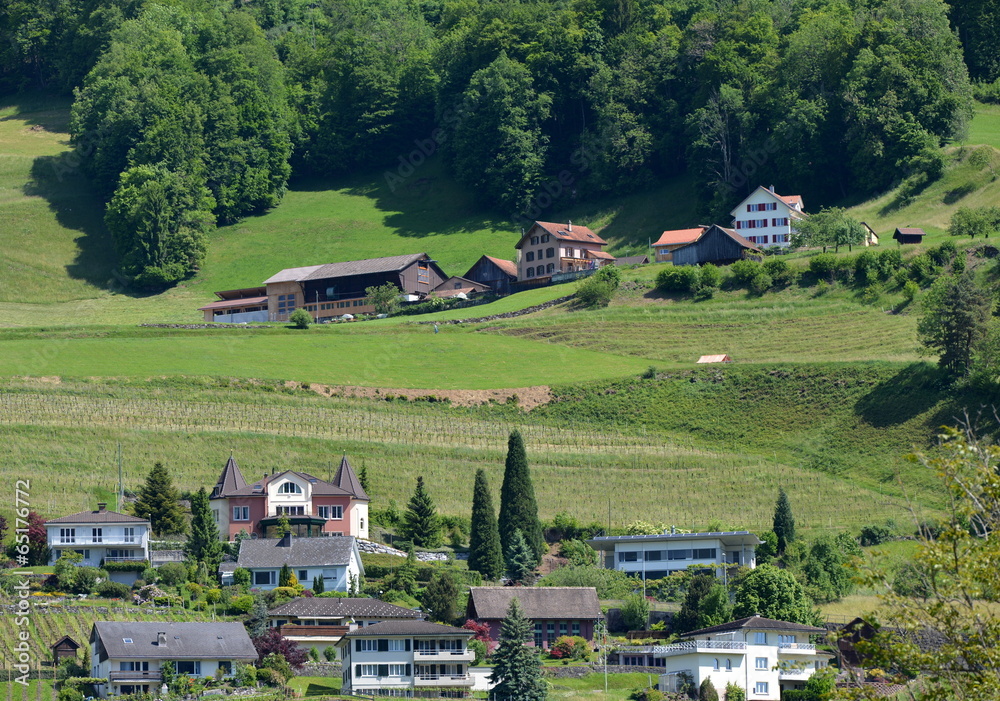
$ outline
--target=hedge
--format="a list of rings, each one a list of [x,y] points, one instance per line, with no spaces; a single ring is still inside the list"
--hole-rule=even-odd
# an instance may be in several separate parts
[[[141,572],[150,566],[148,560],[130,560],[128,561],[122,561],[102,562],[101,568],[108,572]]]

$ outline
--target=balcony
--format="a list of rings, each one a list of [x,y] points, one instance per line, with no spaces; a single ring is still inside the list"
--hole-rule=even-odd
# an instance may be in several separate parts
[[[418,663],[435,663],[442,662],[447,663],[472,662],[475,658],[475,653],[469,649],[459,650],[450,650],[443,649],[439,650],[414,650],[414,661]]]
[[[474,685],[474,680],[472,676],[468,674],[414,674],[414,686],[421,687],[453,686],[458,687],[470,687]]]
[[[813,653],[817,650],[815,644],[801,643],[779,643],[778,647],[780,651],[789,652],[808,652]]]
[[[159,670],[151,671],[110,671],[108,680],[112,683],[141,683],[158,682],[162,681],[162,676]]]
[[[140,563],[145,562],[145,557],[141,554],[137,556],[106,556],[103,558],[105,562],[136,562]]]
[[[794,668],[782,669],[780,667],[778,671],[779,675],[779,680],[801,680],[803,681],[810,676],[810,670],[806,669]]]
[[[279,627],[279,631],[282,636],[293,638],[296,637],[325,637],[338,639],[350,631],[350,626],[326,625],[311,625],[285,624]]]
[[[52,543],[53,546],[117,546],[142,547],[142,538],[134,537],[116,536],[111,535],[98,538],[82,536],[78,536],[72,539],[66,538],[59,538]]]
[[[745,651],[747,646],[745,642],[731,641],[691,640],[665,646],[652,646],[651,650],[647,648],[641,648],[658,656],[669,656],[687,654],[699,652],[730,651]]]

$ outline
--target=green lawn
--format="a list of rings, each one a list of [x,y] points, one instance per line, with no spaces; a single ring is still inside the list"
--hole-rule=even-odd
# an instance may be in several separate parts
[[[593,673],[579,679],[565,679],[547,678],[549,685],[549,698],[565,701],[582,701],[586,699],[605,698],[621,701],[628,699],[633,691],[658,685],[658,676],[644,673],[625,673],[609,674]],[[606,678],[608,694],[604,696]]]
[[[977,103],[975,114],[969,126],[969,133],[964,142],[972,145],[985,144],[1000,149],[1000,105],[992,105]]]
[[[288,685],[295,691],[297,695],[305,697],[321,697],[336,696],[339,694],[342,684],[341,678],[333,676],[327,677],[301,676],[297,676],[288,681]]]

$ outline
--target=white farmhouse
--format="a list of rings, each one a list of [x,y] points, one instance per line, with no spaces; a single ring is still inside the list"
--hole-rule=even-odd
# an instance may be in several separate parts
[[[80,512],[46,521],[47,543],[51,553],[49,564],[54,564],[64,553],[73,552],[80,554],[83,558],[77,565],[100,567],[103,563],[120,562],[135,562],[140,564],[149,560],[149,537],[151,525],[149,520],[108,510],[106,503],[100,502],[97,510]],[[115,571],[110,573],[112,580],[132,584],[142,567],[138,566],[136,571],[121,572]]]
[[[791,235],[796,231],[796,221],[805,217],[802,199],[799,195],[782,196],[775,193],[773,186],[769,188],[760,186],[731,211],[733,222],[732,228],[740,235],[752,243],[765,247],[788,247]]]
[[[601,563],[604,568],[615,569],[646,579],[659,579],[667,576],[673,572],[690,568],[701,569],[720,575],[725,566],[743,566],[751,568],[756,567],[755,546],[763,542],[755,535],[747,531],[732,532],[672,533],[632,536],[603,536],[586,541],[601,554]]]

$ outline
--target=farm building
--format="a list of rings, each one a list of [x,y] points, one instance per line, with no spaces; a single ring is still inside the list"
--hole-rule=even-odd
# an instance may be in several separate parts
[[[700,226],[696,228],[664,231],[658,240],[653,244],[656,262],[672,261],[673,257],[673,251],[694,242],[705,232],[708,227],[704,226]]]
[[[698,265],[706,263],[721,264],[729,264],[744,258],[749,254],[760,254],[761,250],[755,245],[732,230],[721,227],[717,225],[712,225],[704,231],[698,239],[691,243],[675,249],[672,254],[673,265]]]
[[[728,363],[734,362],[727,354],[717,354],[715,355],[704,355],[700,356],[696,363],[701,364]]]
[[[873,228],[865,222],[860,222],[865,231],[864,246],[866,247],[879,245],[879,238]]]
[[[923,242],[923,238],[926,234],[923,229],[919,228],[906,227],[904,228],[896,228],[892,238],[900,244],[919,244]]]
[[[432,294],[441,298],[445,298],[457,296],[463,294],[467,297],[471,297],[491,290],[489,285],[458,276],[453,276],[432,290]]]
[[[67,658],[71,659],[77,657],[77,650],[82,646],[69,636],[63,636],[50,646],[54,660],[57,664],[62,660]]]
[[[768,247],[787,247],[790,243],[791,237],[796,231],[796,222],[805,217],[802,198],[798,195],[789,195],[783,196],[776,193],[773,186],[769,188],[760,186],[730,212],[733,219],[733,228],[748,239],[751,243]]]
[[[517,265],[513,262],[484,255],[461,277],[475,282],[487,285],[498,295],[506,295],[510,293],[510,284],[517,281]]]
[[[650,263],[648,255],[638,255],[634,256],[619,257],[615,261],[615,265],[618,266],[643,265]]]

